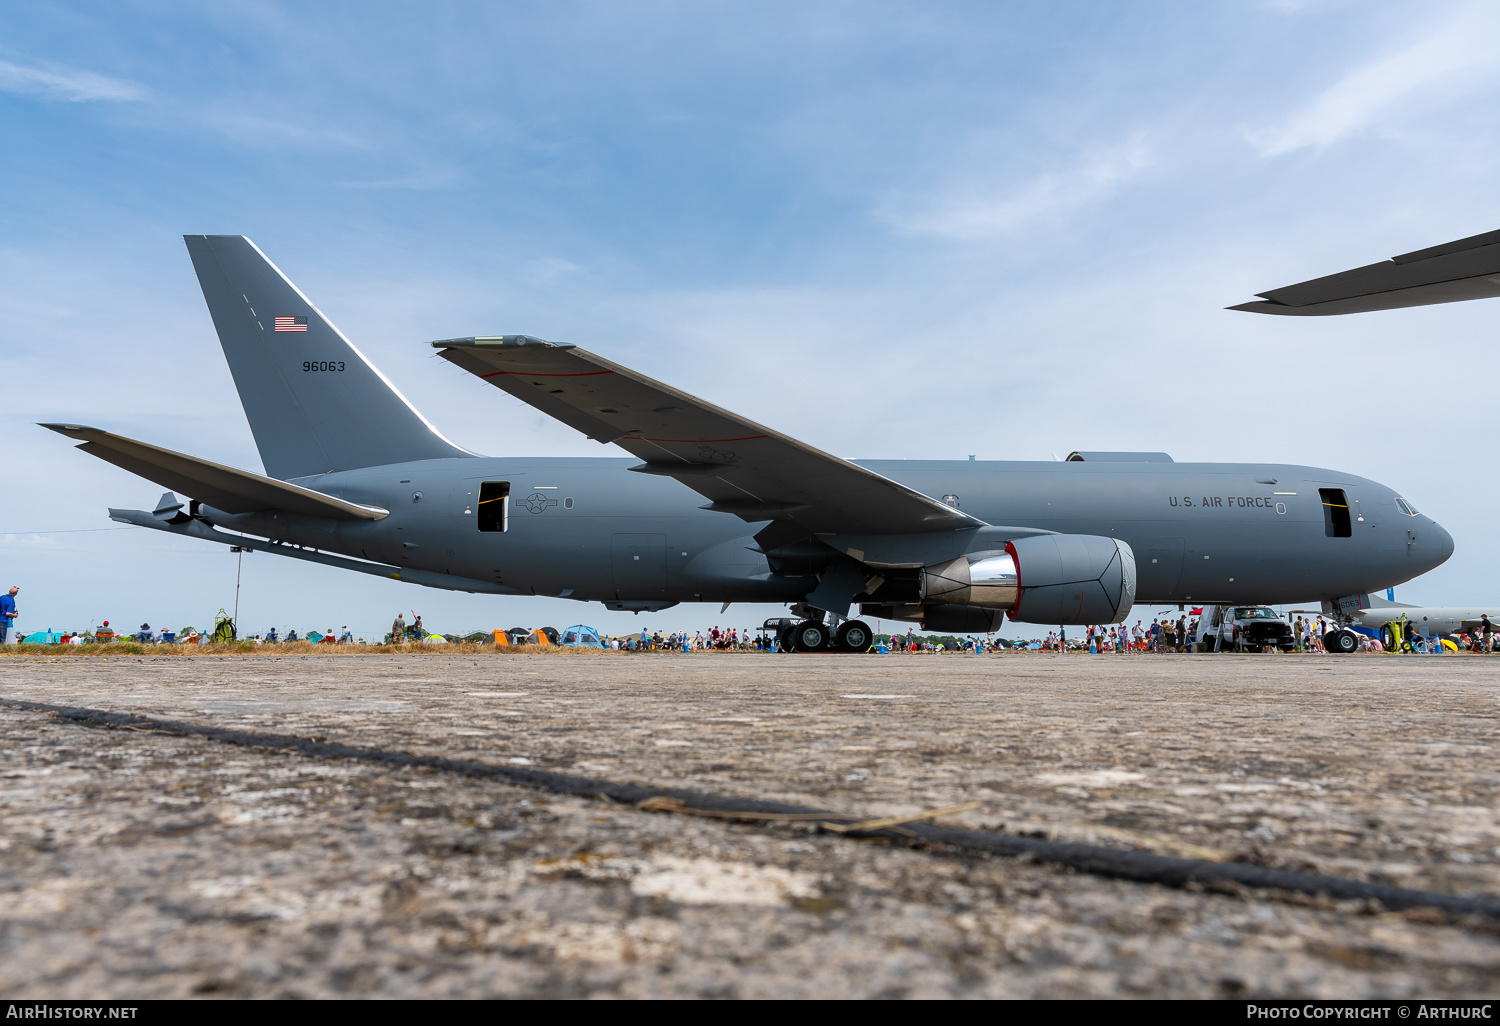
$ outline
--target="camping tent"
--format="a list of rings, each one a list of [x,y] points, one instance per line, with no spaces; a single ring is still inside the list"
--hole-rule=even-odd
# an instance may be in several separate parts
[[[580,647],[603,648],[604,646],[598,633],[595,629],[582,625],[576,625],[567,628],[562,634],[560,644],[565,647]]]

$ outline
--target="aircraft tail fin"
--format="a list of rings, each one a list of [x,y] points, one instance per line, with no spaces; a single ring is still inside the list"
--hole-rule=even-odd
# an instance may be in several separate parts
[[[447,441],[248,238],[241,236],[189,235],[184,238],[268,476],[284,480],[392,463],[473,455]]]

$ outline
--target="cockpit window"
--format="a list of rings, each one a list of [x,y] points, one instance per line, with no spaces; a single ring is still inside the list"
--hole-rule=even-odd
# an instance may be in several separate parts
[[[1268,607],[1236,607],[1235,612],[1235,619],[1239,620],[1254,619],[1279,619],[1275,613]]]
[[[1400,512],[1405,515],[1414,517],[1418,515],[1418,511],[1404,498],[1396,497],[1395,502]]]

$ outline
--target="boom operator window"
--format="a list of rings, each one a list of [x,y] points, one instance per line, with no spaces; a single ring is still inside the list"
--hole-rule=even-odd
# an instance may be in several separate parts
[[[1325,520],[1325,536],[1346,538],[1352,536],[1352,525],[1349,505],[1346,493],[1341,489],[1319,489]]]
[[[478,530],[482,532],[505,532],[508,526],[508,500],[510,489],[510,482],[483,482],[480,487],[477,521]]]

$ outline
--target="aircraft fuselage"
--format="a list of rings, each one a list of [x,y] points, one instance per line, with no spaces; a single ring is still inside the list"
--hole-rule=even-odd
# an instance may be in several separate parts
[[[390,516],[375,522],[334,521],[281,514],[231,515],[205,508],[207,519],[226,528],[343,555],[485,582],[509,593],[560,596],[589,601],[799,601],[810,588],[806,579],[774,573],[753,537],[760,527],[731,514],[702,510],[703,498],[671,478],[633,473],[634,458],[473,458],[419,461],[298,479],[297,483],[346,500],[390,510]],[[1442,563],[1452,553],[1452,538],[1429,517],[1402,513],[1394,491],[1378,483],[1335,471],[1285,465],[872,460],[854,462],[998,526],[1122,538],[1136,553],[1138,603],[1278,603],[1372,592],[1406,581]],[[509,483],[508,514],[504,531],[479,531],[478,498],[483,482]],[[1321,489],[1336,489],[1347,497],[1347,536],[1334,536]]]

